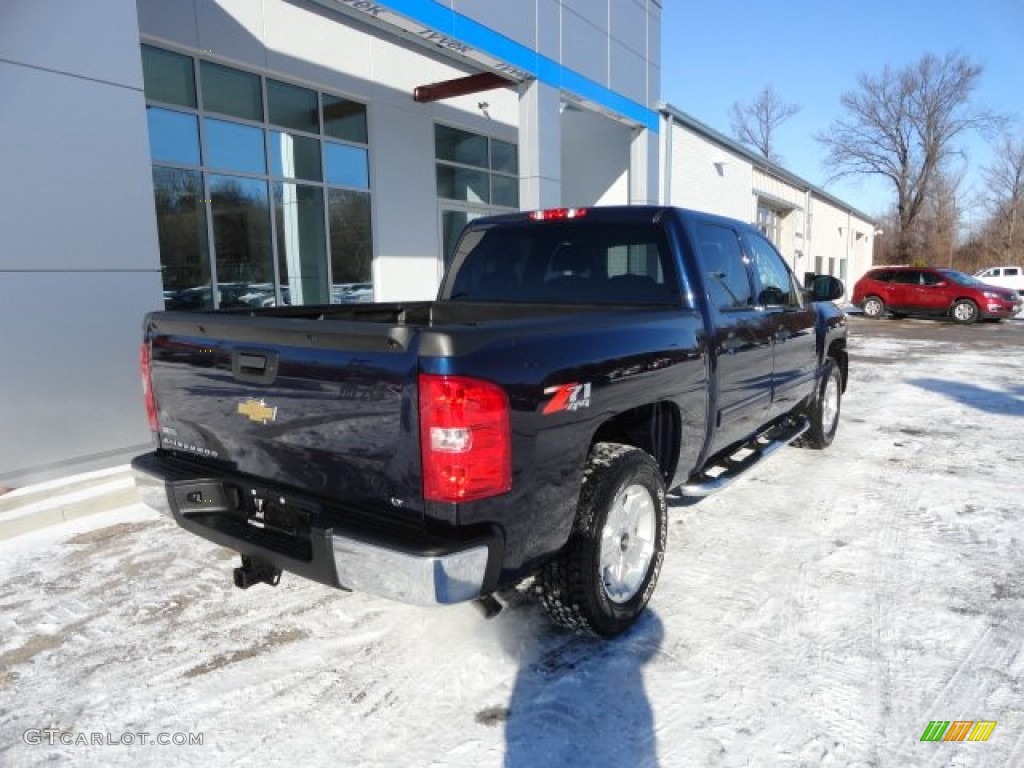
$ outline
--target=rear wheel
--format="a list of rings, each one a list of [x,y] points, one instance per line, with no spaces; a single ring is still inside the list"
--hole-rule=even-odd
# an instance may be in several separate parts
[[[885,305],[881,298],[874,296],[868,296],[862,303],[862,309],[865,316],[869,318],[874,319],[881,317],[885,311]]]
[[[954,303],[951,310],[951,315],[954,321],[963,324],[970,324],[977,321],[979,314],[978,307],[973,301],[966,299],[961,299]]]
[[[798,446],[819,449],[827,448],[832,442],[837,431],[841,407],[842,379],[840,370],[834,359],[829,358],[826,362],[818,393],[807,414],[810,421],[810,428],[797,442]]]
[[[563,551],[539,573],[536,582],[543,605],[555,622],[568,628],[605,637],[612,637],[626,630],[644,610],[654,590],[664,556],[667,533],[667,508],[664,483],[658,466],[650,455],[635,447],[612,443],[598,443],[592,449],[585,472],[573,530]]]

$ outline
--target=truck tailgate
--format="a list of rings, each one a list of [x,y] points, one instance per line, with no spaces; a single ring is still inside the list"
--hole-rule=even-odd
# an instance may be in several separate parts
[[[401,517],[422,516],[415,393],[416,373],[415,330],[382,324],[272,317],[189,315],[185,313],[157,313],[147,320],[147,338],[151,345],[151,375],[159,422],[160,448],[257,478],[269,485],[301,489],[307,493],[368,509],[386,505]]]

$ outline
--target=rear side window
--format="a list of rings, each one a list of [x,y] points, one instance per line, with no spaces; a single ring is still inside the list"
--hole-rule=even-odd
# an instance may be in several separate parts
[[[573,222],[557,225],[546,223],[542,226],[532,223],[507,224],[467,231],[460,242],[441,290],[441,299],[569,304],[576,303],[660,305],[681,303],[678,278],[660,228],[653,226]]]
[[[883,282],[887,283],[892,281],[893,273],[887,270],[880,270],[869,272],[867,276],[868,278],[878,282]]]
[[[751,255],[758,286],[757,304],[764,306],[801,306],[800,295],[791,273],[780,255],[770,243],[759,234],[745,232],[742,237]]]
[[[742,252],[736,233],[730,228],[707,223],[699,223],[696,228],[699,242],[698,261],[709,300],[715,306],[721,310],[745,309],[753,306],[754,298],[747,261]]]
[[[916,270],[909,270],[896,273],[895,274],[893,281],[898,284],[912,284],[914,285],[921,284],[921,272]]]

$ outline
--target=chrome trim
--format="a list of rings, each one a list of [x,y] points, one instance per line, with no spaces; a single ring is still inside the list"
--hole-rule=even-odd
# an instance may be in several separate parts
[[[332,540],[336,571],[340,584],[346,588],[416,605],[433,605],[457,603],[470,600],[480,595],[488,563],[488,548],[482,545],[440,556],[420,556],[374,545],[358,540],[335,534]]]
[[[156,511],[173,519],[173,512],[169,501],[167,488],[163,478],[140,470],[134,467],[132,469],[140,500],[145,504]]]

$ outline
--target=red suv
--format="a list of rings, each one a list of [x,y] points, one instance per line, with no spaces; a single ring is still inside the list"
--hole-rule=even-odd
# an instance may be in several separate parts
[[[866,317],[878,318],[888,311],[895,317],[912,314],[947,316],[960,323],[972,323],[979,319],[1000,319],[1012,317],[1021,310],[1021,298],[1014,290],[986,284],[975,278],[951,269],[910,267],[879,267],[869,271],[855,285],[852,301],[861,307]]]

